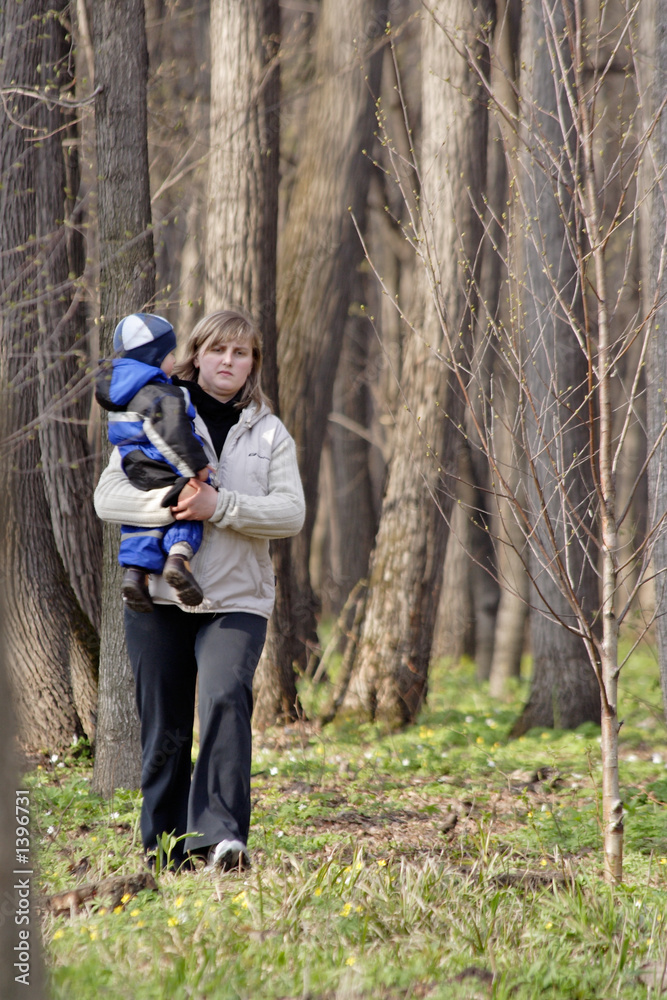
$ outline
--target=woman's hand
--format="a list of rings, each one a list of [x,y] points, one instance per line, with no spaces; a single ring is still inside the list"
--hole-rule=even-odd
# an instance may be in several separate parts
[[[218,498],[217,491],[211,486],[196,479],[190,479],[181,491],[178,504],[169,508],[175,520],[208,520],[216,510]]]

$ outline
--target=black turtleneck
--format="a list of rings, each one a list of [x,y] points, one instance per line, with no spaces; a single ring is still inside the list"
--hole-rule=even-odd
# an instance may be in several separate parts
[[[225,403],[221,402],[203,390],[198,383],[173,377],[174,384],[184,386],[189,392],[193,403],[207,427],[218,458],[220,457],[226,438],[230,430],[238,421],[241,411],[235,407],[242,393],[242,388],[232,399]]]

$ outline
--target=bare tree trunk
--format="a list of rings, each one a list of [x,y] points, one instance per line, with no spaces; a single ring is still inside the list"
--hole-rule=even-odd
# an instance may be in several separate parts
[[[280,16],[278,0],[248,0],[243,5],[233,0],[213,0],[211,7],[211,129],[208,189],[205,299],[207,312],[235,304],[248,310],[261,327],[269,360],[266,373],[269,383],[275,378],[276,300],[275,281],[278,197],[279,119],[280,81],[278,59]],[[275,393],[276,385],[267,384],[268,393]]]
[[[331,474],[331,492],[328,503],[330,534],[329,562],[332,586],[329,608],[331,614],[338,616],[353,586],[367,575],[369,558],[377,528],[377,514],[369,463],[372,445],[368,438],[371,416],[371,404],[367,379],[368,343],[371,328],[369,318],[357,309],[346,321],[337,377],[334,385],[333,404],[329,430]],[[352,287],[352,299],[356,304],[364,301],[362,276],[357,274]]]
[[[86,422],[92,395],[87,374],[88,358],[82,288],[77,287],[73,294],[72,276],[80,277],[83,269],[81,238],[78,232],[63,225],[66,190],[78,194],[78,169],[75,162],[67,175],[65,157],[74,160],[72,149],[63,150],[63,126],[68,122],[60,111],[43,103],[39,105],[39,123],[45,134],[37,164],[36,200],[38,237],[44,249],[37,314],[44,345],[38,359],[39,369],[38,393],[40,409],[45,417],[39,428],[45,483],[56,544],[79,602],[95,628],[100,628],[100,589],[99,568],[102,552],[102,529],[93,509],[91,463],[86,432]],[[50,85],[54,89],[71,85],[71,80],[65,73],[69,51],[64,29],[57,19],[51,18],[49,34],[43,39],[45,65],[55,67]],[[73,224],[77,223],[77,207],[72,198]]]
[[[0,192],[0,284],[2,297],[0,367],[7,450],[6,501],[2,546],[9,570],[5,576],[6,645],[21,739],[31,748],[63,747],[85,731],[94,736],[96,634],[73,591],[55,541],[53,524],[62,526],[63,509],[50,510],[42,464],[56,463],[59,456],[41,453],[40,443],[51,444],[47,430],[40,438],[35,432],[40,425],[61,417],[62,398],[48,401],[39,392],[40,376],[48,367],[52,330],[41,325],[48,309],[51,321],[62,320],[65,309],[57,297],[68,294],[67,269],[55,271],[66,285],[51,289],[45,276],[53,258],[57,220],[65,213],[62,175],[49,156],[62,163],[62,150],[33,141],[37,137],[43,139],[56,123],[35,100],[14,93],[10,99],[11,120],[4,119],[0,142],[0,174],[7,179]],[[40,90],[58,85],[52,78],[61,29],[45,4],[34,1],[22,5],[10,4],[2,14],[2,85]],[[85,455],[66,445],[65,455],[80,461]],[[59,373],[51,383],[59,396],[63,384]],[[76,563],[69,551],[68,568]],[[47,409],[40,414],[40,399]]]
[[[496,562],[501,591],[496,617],[493,653],[489,677],[489,690],[494,697],[503,697],[508,679],[520,675],[521,658],[524,651],[528,610],[528,577],[524,560],[526,544],[522,528],[517,524],[504,491],[500,490],[492,499],[493,535],[497,537]],[[512,272],[514,263],[509,258],[514,243],[508,242],[506,227],[495,224],[493,238],[498,248],[493,255],[499,264],[508,254],[509,267],[505,268],[499,301],[489,303],[496,309],[495,317],[489,308],[484,309],[499,348],[494,359],[493,372],[496,387],[492,404],[498,418],[493,423],[493,447],[511,495],[518,497],[520,506],[525,506],[521,485],[524,456],[509,430],[517,413],[519,396],[514,375],[505,359],[508,346],[507,328],[511,325],[511,294],[507,271]],[[521,0],[499,0],[491,73],[491,85],[494,98],[514,115],[518,113],[516,82],[518,68],[521,8]],[[511,127],[492,102],[493,112],[490,123],[490,147],[503,156],[504,166],[496,174],[496,184],[490,198],[494,220],[501,220],[510,216],[509,227],[516,216],[516,205],[508,175],[516,173],[516,146]],[[501,190],[500,173],[504,176]]]
[[[291,192],[279,248],[278,301],[280,396],[282,417],[296,440],[306,499],[306,519],[303,531],[293,540],[292,549],[298,597],[294,607],[301,644],[301,661],[305,665],[307,645],[316,642],[315,619],[317,604],[309,579],[310,544],[316,514],[320,459],[331,405],[334,380],[342,342],[341,335],[350,299],[350,276],[363,256],[351,216],[363,227],[372,164],[367,152],[372,143],[375,123],[374,104],[379,88],[382,53],[378,43],[385,29],[387,13],[381,0],[322,0],[317,34],[313,92],[308,107],[300,160]]]
[[[175,3],[162,0],[145,0],[145,12],[149,65],[155,68],[148,78],[148,141],[152,194],[153,231],[160,234],[155,243],[156,283],[155,311],[172,321],[177,334],[185,335],[203,315],[204,302],[206,221],[205,202],[209,141],[210,94],[210,3]]]
[[[75,148],[62,145],[72,128],[62,131],[67,122],[59,108],[42,103],[38,110],[39,123],[45,135],[37,162],[37,181],[35,188],[38,239],[43,247],[43,262],[39,275],[40,293],[36,312],[44,349],[37,353],[38,376],[39,438],[46,495],[56,547],[81,610],[81,626],[87,633],[90,658],[81,662],[81,668],[73,679],[76,707],[89,738],[94,742],[97,704],[102,544],[102,529],[92,504],[92,461],[86,433],[86,422],[92,396],[87,378],[89,356],[85,335],[85,315],[80,286],[73,293],[72,276],[81,277],[84,264],[81,235],[76,230],[78,208],[73,199],[79,188]],[[49,67],[47,89],[60,90],[71,86],[72,79],[66,71],[70,46],[60,19],[52,17],[42,39],[42,67]],[[72,229],[63,226],[65,191],[69,190],[72,210]]]
[[[549,7],[555,26],[547,29],[551,45],[558,48],[565,70],[553,65],[542,0],[532,0],[522,8],[521,97],[525,142],[518,179],[524,217],[525,286],[523,300],[526,356],[523,363],[529,397],[525,409],[527,452],[531,464],[528,487],[534,536],[541,541],[541,554],[535,545],[531,562],[531,626],[533,674],[529,699],[511,733],[518,736],[534,726],[574,728],[585,721],[600,721],[600,691],[583,640],[563,626],[579,627],[573,600],[588,620],[598,605],[594,539],[585,536],[569,546],[570,534],[582,524],[592,524],[588,512],[593,492],[586,353],[579,348],[576,331],[584,328],[583,295],[578,264],[580,236],[574,211],[572,164],[574,160],[572,114],[565,93],[563,74],[571,72],[572,54],[565,32],[565,12],[560,4]]]
[[[504,389],[493,402],[497,417],[494,429],[494,452],[508,490],[496,493],[494,515],[498,530],[498,573],[503,587],[497,615],[493,657],[490,674],[490,693],[495,697],[502,697],[506,692],[507,679],[520,676],[521,659],[526,643],[527,620],[529,616],[529,580],[526,566],[528,559],[528,548],[523,528],[514,517],[513,505],[503,493],[517,498],[518,504],[524,510],[526,506],[525,495],[526,472],[525,451],[518,447],[513,430],[519,408],[519,395],[516,382],[506,367],[502,366],[499,378]]]
[[[3,763],[0,769],[0,895],[3,918],[0,922],[0,996],[5,1000],[41,1000],[45,997],[41,937],[36,909],[38,884],[35,868],[36,837],[34,824],[30,823],[31,805],[29,793],[22,787],[16,743],[15,723],[5,644],[4,599],[0,592],[0,759]],[[3,557],[0,568],[3,577],[12,569]],[[23,890],[27,883],[29,895],[19,899],[17,885]],[[6,513],[0,500],[0,516],[3,521]],[[30,909],[18,909],[26,900]],[[32,850],[23,848],[23,843],[32,844]],[[4,479],[5,469],[3,464],[0,471]],[[4,429],[0,425],[0,438]]]
[[[647,380],[648,398],[648,446],[651,457],[649,465],[649,529],[656,531],[653,558],[655,573],[655,611],[664,712],[667,719],[667,525],[664,520],[667,509],[667,443],[665,439],[665,415],[667,404],[667,287],[667,181],[664,170],[667,159],[667,111],[660,104],[667,90],[667,12],[663,4],[656,0],[652,35],[655,47],[653,88],[653,114],[660,113],[650,148],[656,175],[649,178],[652,189],[650,221],[650,286],[656,310],[650,321],[652,328]]]
[[[280,85],[278,54],[280,19],[279,0],[255,0],[241,5],[233,0],[214,0],[211,10],[211,156],[209,164],[205,298],[206,312],[231,304],[245,308],[259,324],[263,335],[265,356],[264,381],[268,394],[278,409],[276,302],[276,256],[278,201],[280,120],[279,115]],[[276,607],[270,621],[264,651],[255,676],[253,724],[259,729],[297,716],[297,694],[292,664],[295,656],[292,605],[291,547],[288,539],[272,543],[276,588]]]
[[[371,562],[368,602],[355,667],[346,704],[350,708],[362,707],[370,716],[398,725],[414,720],[426,693],[429,660],[450,516],[463,407],[456,377],[456,362],[469,360],[482,234],[480,196],[484,182],[487,121],[485,91],[458,46],[464,45],[471,60],[484,71],[489,57],[479,28],[491,20],[492,6],[459,1],[437,4],[423,22],[422,87],[423,100],[422,207],[423,233],[416,233],[425,259],[418,273],[415,329],[407,344],[401,378],[404,406],[397,415],[396,436],[375,550]]]
[[[149,307],[155,291],[155,278],[148,169],[146,89],[148,65],[143,0],[130,0],[121,7],[112,0],[96,0],[92,8],[92,31],[96,62],[95,69],[96,85],[100,90],[95,106],[97,145],[99,223],[101,266],[100,286],[101,330],[100,339],[102,354],[111,354],[113,330],[122,316]],[[139,728],[132,672],[127,655],[118,638],[124,633],[120,592],[120,572],[117,561],[118,533],[107,528],[104,533],[105,541],[103,583],[98,733],[93,784],[97,792],[109,796],[117,786],[139,787],[141,762]]]
[[[433,659],[443,659],[453,664],[459,663],[463,657],[473,658],[475,649],[475,627],[471,581],[470,548],[470,520],[460,494],[464,491],[469,492],[465,484],[457,483],[457,500],[452,509],[450,526],[443,568],[443,579],[436,616],[431,654]]]

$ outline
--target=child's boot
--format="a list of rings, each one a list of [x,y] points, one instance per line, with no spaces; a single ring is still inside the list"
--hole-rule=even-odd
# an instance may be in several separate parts
[[[146,613],[153,611],[153,603],[148,588],[146,571],[139,567],[130,566],[125,569],[121,586],[121,591],[124,603],[127,607],[136,612]]]
[[[196,606],[201,604],[204,595],[201,588],[192,574],[189,563],[183,554],[170,554],[165,563],[162,575],[170,586],[176,590],[181,601],[188,606]]]

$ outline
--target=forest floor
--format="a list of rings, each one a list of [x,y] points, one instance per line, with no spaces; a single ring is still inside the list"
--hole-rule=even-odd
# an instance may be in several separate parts
[[[667,991],[667,741],[655,658],[648,649],[634,653],[621,679],[621,781],[626,813],[624,884],[612,890],[602,880],[599,728],[589,724],[571,732],[537,730],[511,742],[506,735],[527,691],[524,681],[503,704],[492,701],[470,664],[434,667],[428,701],[416,725],[392,736],[375,725],[337,721],[321,729],[308,721],[256,737],[253,771],[252,869],[243,873],[157,873],[155,888],[143,888],[130,877],[145,871],[138,827],[140,793],[120,790],[107,802],[89,792],[93,765],[79,746],[63,759],[45,757],[22,779],[31,796],[33,843],[38,843],[42,923],[53,1000],[240,1000],[395,1000],[465,998],[654,998]],[[321,692],[302,686],[302,696],[312,715]],[[97,896],[87,898],[82,886],[97,885]],[[117,879],[115,894],[99,881]],[[53,894],[71,892],[59,908]]]

